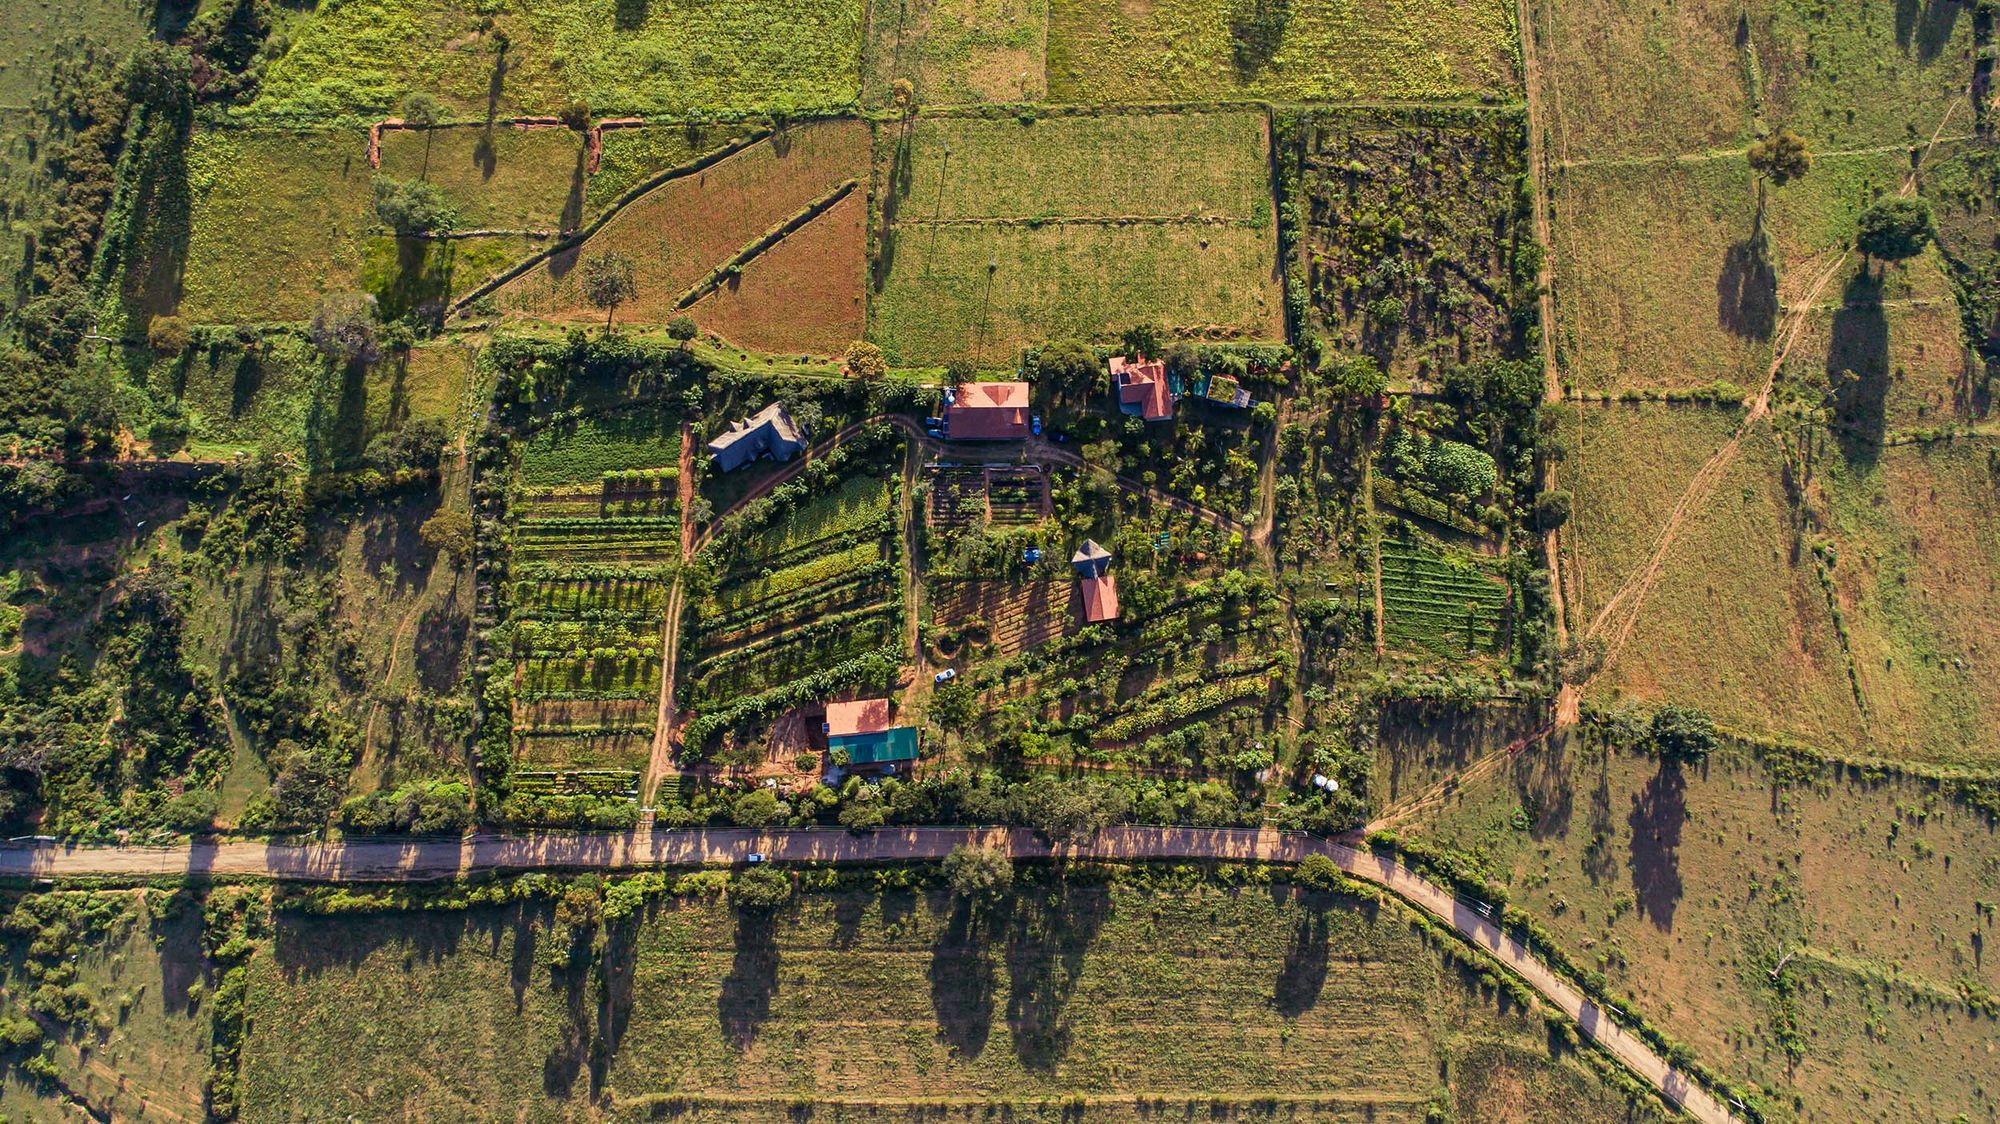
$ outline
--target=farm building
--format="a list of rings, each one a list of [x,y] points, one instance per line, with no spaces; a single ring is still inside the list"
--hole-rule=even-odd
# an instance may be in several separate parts
[[[1080,578],[1080,592],[1083,614],[1088,623],[1098,623],[1117,619],[1120,613],[1115,578],[1108,573],[1111,558],[1110,553],[1093,540],[1087,539],[1071,558],[1072,566]]]
[[[825,729],[829,751],[845,751],[850,769],[886,765],[916,760],[919,748],[915,727],[891,725],[889,700],[885,699],[865,699],[828,703],[826,710]]]
[[[947,395],[947,406],[944,413],[946,439],[981,441],[1022,440],[1030,435],[1030,389],[1027,382],[968,382]]]
[[[1148,422],[1172,420],[1174,413],[1175,396],[1170,388],[1164,361],[1155,359],[1139,362],[1130,361],[1121,355],[1114,355],[1109,362],[1119,408],[1125,414],[1139,417]]]
[[[708,443],[707,449],[718,471],[731,471],[764,456],[779,462],[788,461],[806,448],[804,438],[782,403],[774,402],[749,418],[736,421],[728,431]]]

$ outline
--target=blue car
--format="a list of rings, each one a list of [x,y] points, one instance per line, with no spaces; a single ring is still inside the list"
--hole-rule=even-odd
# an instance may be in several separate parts
[[[1043,430],[1042,419],[1037,415],[1031,415],[1031,433],[1037,436],[1041,435]]]

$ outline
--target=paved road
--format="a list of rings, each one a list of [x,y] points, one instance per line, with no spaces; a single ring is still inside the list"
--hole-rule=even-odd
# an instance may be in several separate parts
[[[100,875],[143,877],[189,874],[267,876],[290,880],[321,881],[426,879],[483,871],[546,869],[608,869],[729,863],[755,850],[783,862],[873,862],[940,858],[969,841],[1004,847],[1017,858],[1071,857],[1121,859],[1185,858],[1294,862],[1314,853],[1325,854],[1350,875],[1389,889],[1439,919],[1499,959],[1643,1079],[1704,1124],[1732,1124],[1733,1118],[1718,1102],[1607,1015],[1519,943],[1449,891],[1383,856],[1341,843],[1271,830],[1128,827],[1108,829],[1087,843],[1055,849],[1025,829],[905,827],[858,835],[842,831],[642,831],[621,835],[561,834],[472,836],[462,840],[369,840],[297,845],[237,841],[154,848],[49,844],[0,846],[0,875],[42,877]]]

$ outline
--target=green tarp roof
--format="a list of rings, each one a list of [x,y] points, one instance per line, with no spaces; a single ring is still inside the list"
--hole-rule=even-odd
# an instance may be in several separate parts
[[[913,727],[899,726],[878,732],[828,737],[829,749],[846,750],[852,767],[915,760],[918,755],[917,730]]]

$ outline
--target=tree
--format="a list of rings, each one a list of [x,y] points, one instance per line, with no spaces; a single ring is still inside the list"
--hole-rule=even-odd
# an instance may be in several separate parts
[[[1297,865],[1293,873],[1293,883],[1304,888],[1321,891],[1330,891],[1338,888],[1344,881],[1344,874],[1331,858],[1323,854],[1313,854],[1308,856]]]
[[[174,315],[158,315],[149,320],[147,331],[148,346],[157,354],[168,357],[179,356],[191,342],[191,333],[188,323],[184,318]]]
[[[685,343],[694,339],[698,334],[698,326],[696,322],[691,316],[682,315],[672,318],[667,327],[667,331],[670,338]]]
[[[877,380],[886,376],[888,369],[886,358],[880,347],[869,342],[856,340],[846,348],[845,358],[846,366],[850,374],[865,380]]]
[[[441,108],[435,98],[424,92],[413,92],[404,99],[400,116],[406,125],[423,130],[425,135],[425,150],[419,180],[427,180],[428,163],[430,156],[434,129],[441,115]]]
[[[399,237],[415,237],[448,233],[454,228],[457,218],[456,209],[440,188],[424,180],[409,181],[379,176],[373,183],[376,217]]]
[[[771,789],[759,787],[738,796],[731,804],[730,817],[737,825],[761,829],[779,817],[783,809]]]
[[[614,251],[609,251],[585,260],[582,273],[583,292],[592,305],[607,311],[606,330],[610,330],[616,309],[622,304],[636,297],[638,292],[635,270],[632,262],[623,255]]]
[[[1011,806],[1014,817],[1023,824],[1034,829],[1053,842],[1061,843],[1089,836],[1122,818],[1130,808],[1130,796],[1121,788],[1108,782],[1086,779],[1072,780],[1041,774],[1018,786],[1011,795]]]
[[[970,899],[994,899],[1002,896],[1012,887],[1014,876],[1013,862],[1004,850],[964,844],[954,848],[943,861],[943,872],[954,893]]]
[[[1485,495],[1497,482],[1497,467],[1490,455],[1463,443],[1450,440],[1440,440],[1431,444],[1423,455],[1422,467],[1425,478],[1441,493],[1466,497]]]
[[[371,363],[381,356],[375,316],[376,302],[372,296],[359,293],[329,293],[319,300],[308,329],[309,338],[324,357],[338,364]]]
[[[1162,354],[1162,346],[1158,329],[1150,325],[1141,324],[1126,330],[1122,335],[1124,353],[1128,359],[1136,360],[1156,357]]]
[[[774,909],[789,900],[793,891],[792,880],[785,874],[771,866],[755,866],[738,872],[730,878],[728,894],[739,907],[763,911]]]
[[[462,566],[470,555],[474,542],[474,529],[471,515],[466,511],[442,507],[419,527],[421,540],[432,549],[446,556],[454,567]]]
[[[1779,187],[1806,174],[1812,166],[1812,158],[1802,138],[1788,128],[1781,128],[1776,132],[1750,145],[1747,154],[1748,163],[1757,174]]]
[[[1542,493],[1537,499],[1534,511],[1536,526],[1544,532],[1554,531],[1565,525],[1571,515],[1573,502],[1571,494],[1564,490],[1552,489]]]
[[[1666,759],[1676,761],[1701,761],[1720,743],[1712,717],[1697,708],[1675,704],[1667,704],[1655,712],[1650,725],[1649,736],[1654,748]]]
[[[1893,262],[1901,261],[1919,254],[1930,242],[1933,232],[1933,217],[1929,202],[1919,197],[1888,196],[1877,200],[1862,213],[1857,224],[1856,248],[1867,257]]]
[[[1058,398],[1072,400],[1090,394],[1100,383],[1105,369],[1090,346],[1076,340],[1061,340],[1044,345],[1039,351],[1035,366],[1037,378]]]

